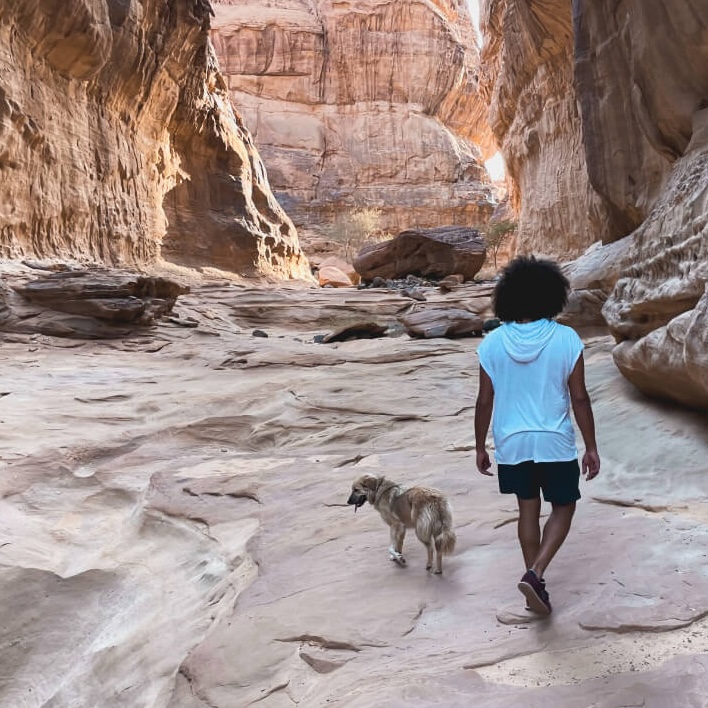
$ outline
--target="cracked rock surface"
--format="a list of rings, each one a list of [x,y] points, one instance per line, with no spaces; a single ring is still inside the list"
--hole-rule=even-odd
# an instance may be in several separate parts
[[[18,333],[1,335],[0,467],[0,706],[226,708],[300,706],[470,706],[537,706],[702,705],[708,668],[708,504],[705,499],[708,452],[707,418],[647,400],[613,366],[609,336],[587,340],[588,387],[594,402],[603,467],[600,477],[584,485],[571,535],[546,574],[555,612],[549,620],[530,620],[515,585],[524,570],[515,537],[515,503],[474,470],[473,410],[477,381],[476,339],[414,339],[404,336],[322,344],[313,338],[364,317],[387,324],[415,303],[391,292],[248,288],[213,282],[179,298],[174,315],[198,323],[188,329],[167,319],[139,337],[102,341],[78,341]],[[452,501],[458,545],[440,577],[425,572],[425,550],[410,531],[406,541],[406,569],[388,561],[388,528],[368,504],[355,513],[346,503],[353,479],[366,472],[442,489]],[[474,310],[473,286],[429,299]]]

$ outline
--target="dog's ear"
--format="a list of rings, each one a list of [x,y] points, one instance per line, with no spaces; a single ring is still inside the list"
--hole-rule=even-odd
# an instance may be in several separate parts
[[[377,489],[379,482],[379,478],[372,475],[367,474],[361,477],[360,482],[363,489],[370,491],[374,491]]]
[[[382,479],[382,478],[367,474],[362,477],[361,482],[362,488],[367,492],[367,499],[370,504],[374,505],[376,498],[376,492]]]

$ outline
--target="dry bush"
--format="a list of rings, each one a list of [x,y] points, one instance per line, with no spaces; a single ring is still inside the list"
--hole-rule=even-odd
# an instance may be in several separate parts
[[[338,213],[333,223],[327,231],[327,236],[343,247],[343,257],[350,263],[362,247],[370,243],[377,243],[392,237],[381,230],[380,225],[381,210],[373,207],[363,207]]]

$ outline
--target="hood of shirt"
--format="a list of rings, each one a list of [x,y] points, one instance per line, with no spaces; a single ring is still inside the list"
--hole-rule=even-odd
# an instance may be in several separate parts
[[[513,322],[505,323],[500,327],[500,331],[503,345],[508,355],[514,360],[520,363],[528,363],[537,359],[541,352],[551,339],[558,325],[554,320],[542,319],[527,323],[519,323]]]

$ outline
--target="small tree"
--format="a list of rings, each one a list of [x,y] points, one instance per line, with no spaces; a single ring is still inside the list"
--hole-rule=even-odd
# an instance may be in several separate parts
[[[488,251],[491,252],[495,270],[497,269],[497,257],[502,247],[506,245],[517,227],[517,223],[509,220],[503,220],[488,225],[484,237],[485,245]]]

